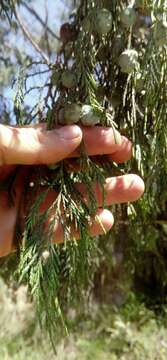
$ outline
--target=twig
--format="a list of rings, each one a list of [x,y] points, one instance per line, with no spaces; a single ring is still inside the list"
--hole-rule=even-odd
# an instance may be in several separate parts
[[[33,77],[47,73],[51,70],[49,69],[45,70],[39,71],[35,73],[31,73],[26,75],[26,78]]]
[[[42,50],[32,37],[31,35],[23,23],[18,12],[14,3],[14,1],[12,1],[13,3],[14,10],[14,14],[25,36],[30,42],[35,49],[41,56],[47,65],[49,66],[50,64],[49,58],[47,56]]]
[[[53,29],[49,29],[51,28],[47,25],[46,24],[36,12],[36,11],[27,4],[23,2],[22,4],[31,14],[35,16],[37,20],[41,23],[42,26],[46,27],[46,29],[50,34],[51,35],[58,40],[60,40],[60,38],[51,30]]]
[[[32,67],[34,64],[35,66],[42,65],[48,65],[44,62],[40,61],[33,61],[26,65],[27,68]]]
[[[31,91],[44,89],[44,87],[48,87],[50,85],[48,84],[44,84],[46,85],[33,86],[28,89],[24,94],[24,96],[28,95]]]

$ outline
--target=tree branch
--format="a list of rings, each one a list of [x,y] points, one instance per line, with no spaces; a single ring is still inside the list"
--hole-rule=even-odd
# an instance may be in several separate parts
[[[31,14],[35,16],[35,18],[39,21],[41,25],[45,27],[46,29],[50,34],[51,35],[58,40],[60,40],[60,38],[51,30],[53,29],[49,29],[51,28],[47,25],[46,24],[36,12],[36,11],[27,4],[23,2],[22,3],[22,4]]]
[[[35,49],[41,56],[46,64],[49,65],[50,65],[50,62],[48,57],[47,56],[35,41],[32,37],[30,33],[26,27],[25,26],[18,12],[14,3],[13,1],[14,10],[14,14],[22,31],[25,36],[29,41]]]

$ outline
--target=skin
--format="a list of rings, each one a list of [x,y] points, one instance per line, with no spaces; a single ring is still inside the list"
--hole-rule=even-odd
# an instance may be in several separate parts
[[[5,180],[18,164],[22,165],[48,164],[56,163],[65,158],[73,158],[79,155],[77,149],[83,138],[86,150],[89,155],[104,155],[108,156],[110,160],[119,163],[125,162],[131,158],[132,150],[132,143],[126,138],[120,135],[119,144],[115,144],[114,136],[112,128],[95,127],[91,128],[81,128],[75,125],[60,127],[50,131],[46,130],[46,124],[30,127],[13,127],[0,125],[0,181]],[[23,201],[23,188],[26,175],[25,168],[23,165],[15,183],[15,190],[16,194],[14,206],[10,207],[7,198],[7,193],[4,191],[0,191],[0,256],[7,256],[13,249],[13,240],[18,210]],[[132,174],[127,175],[107,178],[105,186],[106,196],[106,204],[108,205],[135,201],[140,198],[144,191],[144,185],[143,181],[139,176]],[[108,210],[102,208],[102,196],[98,184],[94,184],[95,188],[95,192],[99,206],[97,213],[100,219],[100,224],[96,217],[91,221],[90,232],[93,235],[101,234],[104,230],[109,231],[113,225],[114,221],[112,213]],[[41,206],[40,211],[46,210],[56,198],[56,192],[50,191],[44,202]],[[58,222],[54,229],[54,237],[53,241],[58,243],[63,241],[63,230]],[[24,224],[26,214],[22,213],[20,216],[21,223]],[[86,194],[82,185],[78,188],[81,190],[86,202]],[[72,236],[80,237],[73,226]],[[102,222],[103,230],[101,225]]]

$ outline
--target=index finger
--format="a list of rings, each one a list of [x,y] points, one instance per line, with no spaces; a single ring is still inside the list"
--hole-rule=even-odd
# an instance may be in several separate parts
[[[0,166],[4,165],[21,164],[27,165],[44,164],[48,164],[58,162],[66,157],[77,148],[80,143],[82,138],[82,134],[81,130],[78,126],[74,125],[67,126],[58,128],[51,130],[46,130],[43,125],[39,126],[29,127],[19,127],[5,126],[0,124]]]
[[[86,153],[91,156],[96,155],[109,155],[109,158],[120,163],[130,159],[132,151],[132,143],[126,138],[120,135],[120,140],[118,144],[116,144],[113,129],[105,127],[97,126],[91,128],[85,127],[80,127],[75,125],[71,126],[72,133],[69,139],[69,134],[70,126],[64,126],[63,129],[59,127],[51,131],[46,131],[46,124],[38,124],[37,126],[27,127],[13,127],[0,125],[0,165],[15,164],[45,164],[54,163],[59,161],[66,157],[77,157],[81,154],[77,148],[80,143],[82,136],[84,142]],[[65,128],[68,129],[68,135],[66,138],[62,137],[59,131],[62,129],[64,134]]]

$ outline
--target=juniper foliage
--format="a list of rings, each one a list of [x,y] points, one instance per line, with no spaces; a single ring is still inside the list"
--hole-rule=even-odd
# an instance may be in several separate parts
[[[84,125],[85,117],[85,105],[88,112],[86,120],[88,125],[92,125],[95,118],[99,126],[113,126],[115,141],[119,141],[119,135],[116,129],[130,137],[134,143],[134,159],[127,165],[122,166],[108,163],[104,156],[99,156],[96,162],[94,158],[87,155],[83,143],[79,150],[80,154],[77,164],[79,171],[71,170],[72,162],[65,160],[58,164],[47,167],[31,167],[31,173],[25,186],[24,196],[27,215],[22,241],[19,248],[20,256],[18,271],[20,281],[26,281],[36,305],[41,324],[46,327],[54,347],[54,334],[59,318],[66,329],[63,312],[74,300],[84,298],[84,289],[93,283],[93,270],[99,251],[99,239],[92,240],[89,234],[90,219],[96,216],[97,206],[94,191],[94,185],[97,181],[103,193],[103,206],[105,202],[104,184],[107,174],[120,174],[132,169],[144,177],[147,191],[142,200],[133,206],[114,207],[122,225],[117,227],[113,237],[118,246],[127,234],[125,254],[128,259],[126,269],[130,274],[135,273],[136,278],[142,278],[149,267],[143,261],[143,255],[150,251],[161,266],[156,274],[163,290],[166,282],[163,272],[167,270],[158,249],[158,226],[164,226],[164,220],[158,220],[166,206],[166,149],[167,51],[167,4],[165,0],[152,0],[134,1],[131,5],[127,1],[81,0],[67,23],[63,24],[60,30],[61,45],[58,50],[54,64],[44,56],[39,62],[28,57],[21,62],[21,67],[15,84],[16,90],[14,105],[14,113],[18,125],[47,121],[48,129],[52,129],[56,125],[77,122]],[[24,97],[35,88],[41,93],[40,102],[31,108],[24,108]],[[59,220],[61,223],[65,240],[63,244],[53,245],[54,228]],[[40,208],[50,190],[55,191],[57,197],[46,211],[41,212]],[[27,89],[27,79],[38,74],[44,77],[44,83]],[[83,183],[88,196],[86,202],[76,185]],[[80,241],[71,238],[71,232],[73,228],[79,233]],[[9,10],[3,6],[6,2],[1,2],[3,11]],[[47,90],[44,97],[41,92],[44,87]],[[17,21],[17,9],[15,5],[14,11]],[[36,200],[27,202],[33,195]],[[121,240],[120,232],[125,233]],[[33,189],[27,185],[33,183]]]

